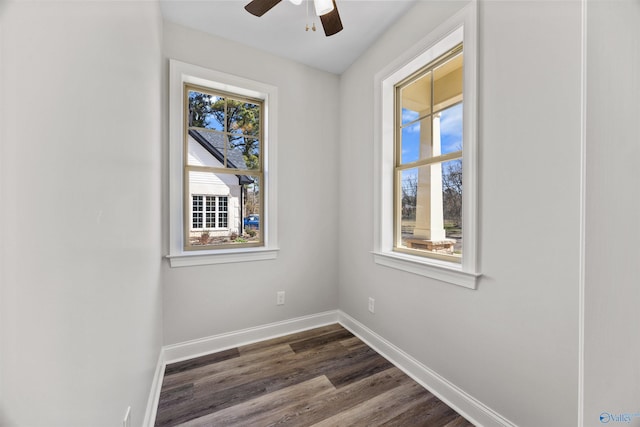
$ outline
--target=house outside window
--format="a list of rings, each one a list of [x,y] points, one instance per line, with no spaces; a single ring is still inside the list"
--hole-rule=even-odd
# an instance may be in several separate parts
[[[169,152],[169,253],[167,257],[172,267],[178,267],[275,259],[278,253],[277,238],[277,88],[268,84],[170,59],[170,86],[169,107],[170,129]]]

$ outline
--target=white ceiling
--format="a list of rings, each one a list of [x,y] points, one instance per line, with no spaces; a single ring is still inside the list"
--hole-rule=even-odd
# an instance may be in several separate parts
[[[161,0],[161,9],[165,20],[228,39],[323,70],[338,74],[344,71],[397,19],[405,13],[418,0],[336,0],[344,28],[344,30],[330,37],[325,37],[319,18],[315,17],[313,4],[305,0],[300,6],[295,6],[287,0],[283,0],[263,16],[259,18],[248,13],[243,7],[251,0]],[[305,31],[306,24],[310,26],[314,21],[318,31]],[[310,14],[307,18],[307,7]]]

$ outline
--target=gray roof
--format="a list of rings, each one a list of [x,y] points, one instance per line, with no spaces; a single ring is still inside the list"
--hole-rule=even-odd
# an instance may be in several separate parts
[[[204,132],[193,129],[189,130],[189,134],[196,141],[221,163],[224,163],[225,144],[227,148],[227,163],[228,167],[237,169],[246,170],[248,169],[243,156],[242,151],[237,148],[232,147],[225,135],[215,132]],[[246,184],[254,182],[250,177],[243,175],[238,175],[241,184]]]

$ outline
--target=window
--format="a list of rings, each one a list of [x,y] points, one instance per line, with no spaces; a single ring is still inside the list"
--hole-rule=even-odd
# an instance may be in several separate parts
[[[274,259],[277,255],[277,164],[277,89],[269,85],[170,59],[170,100],[169,181],[170,227],[168,259],[172,267]]]
[[[184,113],[187,123],[184,139],[184,156],[186,163],[184,167],[185,197],[185,218],[191,217],[191,225],[185,224],[184,250],[207,250],[217,248],[249,247],[262,246],[262,236],[260,224],[250,229],[244,228],[245,220],[250,215],[259,215],[263,205],[260,188],[264,178],[262,163],[262,134],[263,100],[243,97],[185,83],[184,90]],[[211,193],[227,194],[223,196],[206,195]]]
[[[375,109],[380,126],[375,143],[376,197],[374,249],[374,261],[378,264],[474,289],[480,274],[477,270],[477,154],[476,123],[477,3],[472,2],[376,75]]]
[[[395,236],[393,250],[460,263],[462,258],[462,148],[463,122],[462,118],[463,86],[463,46],[461,44],[395,86],[395,141],[394,190],[394,222]]]
[[[204,233],[214,229],[226,229],[228,226],[228,197],[224,196],[196,195],[192,195],[191,200],[192,209],[191,214],[192,221],[191,230],[195,231],[202,230]]]

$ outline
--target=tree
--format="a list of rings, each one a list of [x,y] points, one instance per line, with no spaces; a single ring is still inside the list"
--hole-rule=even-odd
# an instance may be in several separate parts
[[[211,113],[211,101],[214,96],[194,91],[189,91],[189,127],[196,127],[207,128],[207,118]]]
[[[194,91],[189,91],[189,126],[226,131],[229,139],[230,147],[241,150],[248,170],[257,170],[260,165],[259,151],[260,121],[260,105],[248,102],[224,98]]]
[[[458,159],[448,163],[443,174],[443,211],[445,220],[453,221],[456,226],[460,226],[462,221],[462,160]]]
[[[418,185],[418,178],[417,174],[410,174],[402,179],[401,192],[402,190],[402,219],[408,219],[415,220],[416,216],[417,191]]]

